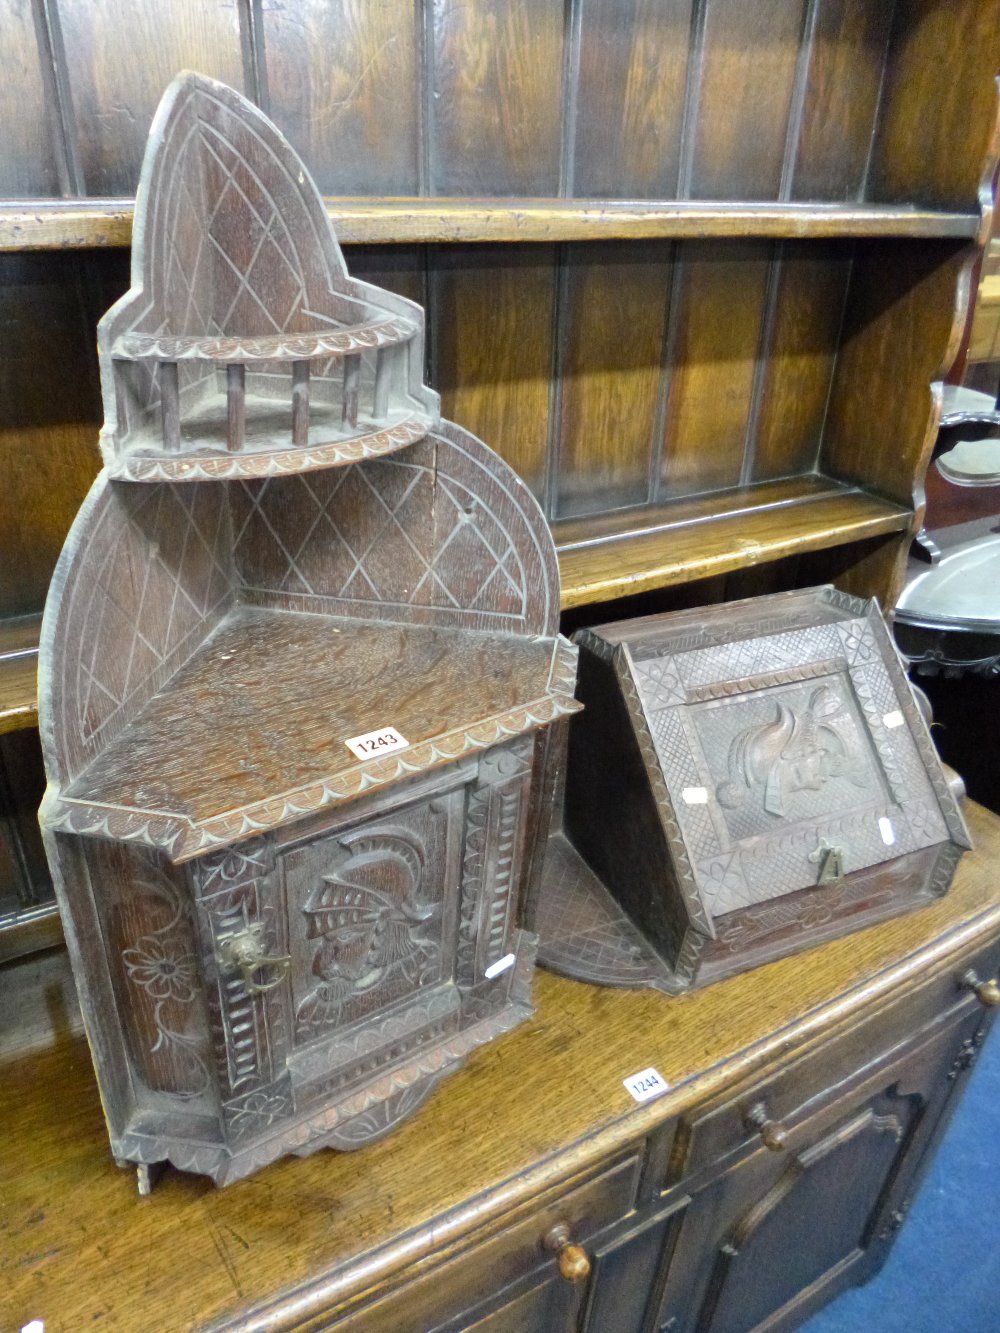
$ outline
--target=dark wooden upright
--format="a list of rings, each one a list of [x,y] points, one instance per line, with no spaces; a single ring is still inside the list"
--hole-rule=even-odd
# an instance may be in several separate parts
[[[552,541],[537,505],[515,474],[475,437],[439,419],[436,396],[422,384],[423,311],[409,302],[348,278],[332,228],[302,163],[258,110],[224,86],[187,74],[169,88],[154,122],[140,187],[132,290],[100,321],[99,340],[107,416],[102,442],[106,464],[83,506],[54,575],[40,643],[41,726],[49,783],[41,817],[116,1158],[145,1168],[164,1159],[227,1183],[284,1153],[360,1146],[409,1116],[469,1051],[530,1014],[534,938],[521,930],[521,899],[542,814],[529,803],[547,724],[574,709],[575,650],[557,634],[558,578]]]

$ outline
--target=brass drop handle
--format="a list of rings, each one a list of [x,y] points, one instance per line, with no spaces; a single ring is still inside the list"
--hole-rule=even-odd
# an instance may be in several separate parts
[[[549,1230],[543,1239],[543,1247],[556,1255],[560,1275],[569,1282],[576,1283],[586,1280],[591,1270],[590,1258],[582,1247],[572,1243],[568,1224],[558,1223]]]
[[[287,975],[291,964],[290,956],[268,956],[263,941],[264,929],[262,925],[255,924],[221,942],[217,950],[216,959],[223,974],[240,971],[246,991],[250,994],[262,994],[276,988]],[[264,968],[276,970],[276,974],[271,980],[264,982],[255,981],[255,975]]]
[[[961,978],[961,983],[964,988],[971,990],[981,1005],[988,1008],[994,1008],[1000,1006],[1000,984],[996,978],[992,978],[982,981],[973,969],[968,969]]]
[[[776,1152],[783,1151],[787,1145],[787,1131],[782,1124],[771,1119],[764,1102],[758,1102],[748,1112],[745,1117],[745,1122],[748,1127],[757,1130],[762,1143],[769,1151]]]

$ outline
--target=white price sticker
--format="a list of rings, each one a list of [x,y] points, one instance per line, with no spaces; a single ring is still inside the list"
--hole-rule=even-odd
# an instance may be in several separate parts
[[[704,787],[687,787],[682,790],[681,796],[684,802],[688,805],[704,805],[708,803],[708,790]]]
[[[879,830],[884,843],[888,846],[892,846],[896,840],[895,832],[892,824],[889,818],[883,816],[878,819]]]
[[[363,760],[389,754],[407,748],[409,743],[394,727],[386,726],[346,740],[345,744],[357,758]]]
[[[501,958],[485,969],[484,974],[485,978],[490,980],[510,969],[516,962],[516,954],[510,953]]]
[[[900,710],[893,710],[883,716],[882,722],[887,729],[895,729],[904,725],[905,718]]]
[[[669,1085],[662,1077],[655,1068],[650,1067],[630,1076],[623,1080],[623,1085],[636,1102],[645,1102],[669,1090]]]

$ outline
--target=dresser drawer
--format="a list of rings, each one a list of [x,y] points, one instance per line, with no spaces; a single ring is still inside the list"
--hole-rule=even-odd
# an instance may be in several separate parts
[[[574,1243],[581,1245],[630,1212],[635,1200],[641,1160],[640,1153],[630,1153],[584,1181],[550,1191],[504,1225],[498,1233],[459,1252],[383,1297],[341,1318],[313,1326],[360,1333],[427,1333],[480,1302],[485,1294],[494,1293],[535,1272],[550,1268],[554,1276],[558,1261],[545,1247],[545,1237],[561,1223]]]
[[[663,1176],[665,1188],[717,1164],[742,1149],[764,1145],[781,1150],[785,1127],[845,1092],[850,1081],[921,1031],[922,1027],[946,1011],[966,1009],[971,1012],[980,1004],[969,982],[973,973],[979,982],[996,979],[1000,965],[1000,945],[994,943],[968,955],[968,960],[935,973],[908,995],[902,996],[870,1019],[843,1032],[770,1075],[725,1094],[714,1103],[679,1121]]]

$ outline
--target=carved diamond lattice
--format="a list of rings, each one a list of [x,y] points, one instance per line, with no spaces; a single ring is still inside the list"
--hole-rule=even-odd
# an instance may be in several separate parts
[[[533,927],[541,936],[540,957],[554,970],[576,973],[606,984],[640,985],[658,975],[662,967],[641,934],[606,890],[562,839],[556,838],[549,844],[544,875],[545,890],[540,899]]]
[[[684,654],[678,658],[678,667],[685,685],[689,689],[710,684],[717,681],[736,681],[767,673],[799,668],[806,662],[843,656],[842,644],[834,626],[814,626],[803,629],[716,646]]]
[[[698,787],[704,782],[677,709],[668,707],[651,714],[651,729],[657,754],[666,783],[691,856],[696,860],[718,854],[720,848],[719,838],[706,805],[686,805],[680,795],[686,787]]]
[[[678,673],[673,657],[665,656],[660,658],[653,658],[636,662],[634,668],[643,701],[649,711],[685,702],[686,694]]]
[[[85,595],[84,605],[73,610],[82,627],[77,668],[77,697],[80,701],[79,730],[81,742],[92,743],[125,709],[137,695],[147,699],[202,641],[206,628],[230,596],[232,582],[227,560],[229,537],[225,497],[219,488],[200,486],[176,487],[163,485],[143,491]],[[128,644],[127,650],[110,658],[102,650],[110,634],[115,642]]]
[[[526,599],[524,569],[509,536],[479,500],[455,481],[420,463],[378,460],[296,478],[301,494],[294,506],[289,502],[287,478],[278,489],[271,483],[242,483],[236,520],[236,556],[248,583],[287,592],[386,604],[416,605],[524,616]],[[294,529],[285,519],[294,512]]]

